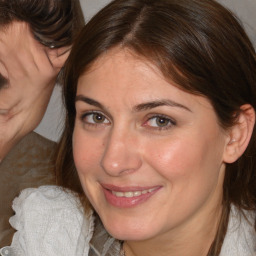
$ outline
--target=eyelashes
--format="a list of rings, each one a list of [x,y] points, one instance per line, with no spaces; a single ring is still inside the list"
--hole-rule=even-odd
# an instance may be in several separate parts
[[[158,130],[162,130],[171,129],[172,127],[177,125],[176,121],[168,116],[164,115],[156,114],[150,114],[152,115],[146,117],[146,121],[142,121],[142,126],[146,128]],[[107,126],[111,124],[111,122],[103,113],[96,111],[88,111],[90,112],[83,113],[80,118],[82,122],[85,126],[92,127],[96,128],[100,126]]]

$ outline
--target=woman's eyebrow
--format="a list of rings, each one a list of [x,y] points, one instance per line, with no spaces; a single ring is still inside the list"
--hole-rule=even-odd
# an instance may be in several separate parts
[[[84,102],[88,104],[96,107],[100,109],[106,113],[111,119],[112,117],[112,116],[109,112],[102,104],[97,101],[83,95],[77,95],[75,99],[75,102],[80,101]]]
[[[187,111],[192,112],[189,108],[183,105],[172,100],[166,99],[161,99],[163,100],[159,100],[148,102],[142,103],[137,105],[132,109],[136,112],[148,110],[161,106],[165,106],[176,107],[183,109]]]
[[[100,103],[90,98],[86,97],[82,95],[77,95],[75,99],[75,102],[80,101],[87,103],[87,104],[95,106],[99,108],[104,109],[103,105]]]
[[[177,107],[183,109],[187,111],[192,112],[189,108],[181,104],[171,100],[167,99],[162,99],[164,100],[159,100],[148,102],[142,103],[137,105],[133,107],[133,111],[136,112],[138,112],[152,109],[160,106],[164,106]],[[82,101],[90,105],[92,105],[102,109],[105,109],[103,105],[97,101],[90,98],[86,97],[82,95],[77,95],[75,99],[76,103],[78,101]]]

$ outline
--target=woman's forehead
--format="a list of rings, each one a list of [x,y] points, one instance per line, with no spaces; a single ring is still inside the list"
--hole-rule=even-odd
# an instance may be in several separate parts
[[[172,82],[167,80],[157,68],[150,62],[143,58],[138,58],[129,52],[121,50],[115,50],[103,55],[97,59],[87,72],[86,72],[79,78],[77,91],[77,95],[83,94],[106,105],[113,105],[114,101],[128,102],[127,105],[132,106],[143,104],[146,102],[166,102],[170,101],[175,102],[179,105],[190,106],[206,107],[212,110],[212,106],[209,100],[204,97],[194,95],[181,89]]]

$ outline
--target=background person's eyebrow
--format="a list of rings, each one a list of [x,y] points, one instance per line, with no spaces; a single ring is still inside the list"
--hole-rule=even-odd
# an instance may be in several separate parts
[[[86,97],[82,95],[77,95],[75,99],[75,102],[80,101],[87,103],[87,104],[95,106],[99,108],[104,109],[103,105],[96,101],[90,98]]]
[[[143,103],[135,106],[133,109],[133,110],[138,112],[141,111],[149,110],[160,106],[165,106],[176,107],[181,108],[190,112],[192,112],[189,108],[183,105],[171,100],[167,99],[162,99],[164,100],[158,100],[150,102]]]
[[[7,86],[8,84],[8,80],[0,74],[0,89],[1,89]]]

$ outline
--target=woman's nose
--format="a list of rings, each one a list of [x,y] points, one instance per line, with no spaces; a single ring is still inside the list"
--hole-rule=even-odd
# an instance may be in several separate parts
[[[142,161],[139,148],[138,141],[136,137],[136,134],[132,134],[132,132],[127,132],[113,131],[109,136],[106,141],[105,150],[101,161],[101,165],[105,172],[112,176],[117,176],[122,175],[133,172],[139,169],[142,164]]]

